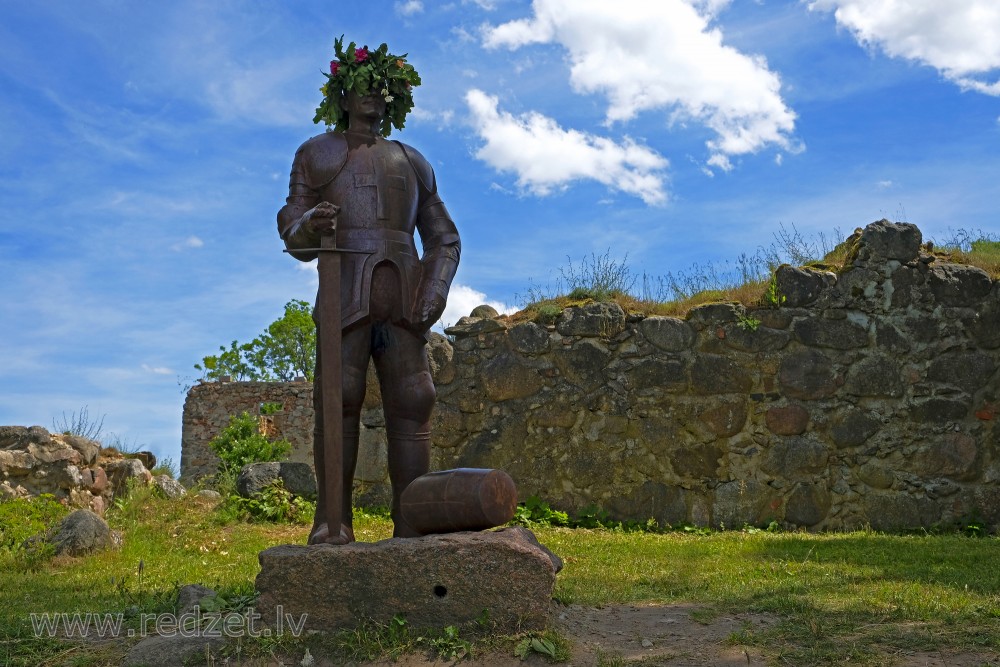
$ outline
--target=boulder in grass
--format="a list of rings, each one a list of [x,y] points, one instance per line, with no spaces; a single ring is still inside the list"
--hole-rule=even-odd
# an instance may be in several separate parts
[[[65,517],[58,526],[49,533],[46,540],[54,546],[56,555],[83,556],[108,548],[112,543],[112,538],[109,526],[100,516],[89,510],[80,509]]]
[[[113,490],[114,495],[118,496],[126,491],[129,479],[134,479],[140,484],[148,484],[152,478],[151,474],[139,459],[131,458],[124,458],[118,460],[108,461],[103,466]]]
[[[291,462],[270,462],[249,464],[243,467],[236,483],[237,492],[243,497],[248,498],[253,497],[275,482],[280,479],[285,489],[295,496],[307,498],[314,498],[317,494],[317,484],[315,475],[309,465],[305,463]]]
[[[181,587],[178,592],[177,611],[178,616],[188,613],[193,613],[196,607],[200,607],[203,600],[217,597],[218,593],[214,590],[198,584],[190,584]]]
[[[153,486],[168,499],[178,499],[186,495],[187,491],[181,483],[166,475],[158,475],[153,478]]]
[[[185,636],[177,634],[161,636],[157,635],[147,637],[131,647],[122,664],[126,667],[172,667],[189,664],[205,664],[206,655],[218,657],[225,642],[225,638],[220,636]]]

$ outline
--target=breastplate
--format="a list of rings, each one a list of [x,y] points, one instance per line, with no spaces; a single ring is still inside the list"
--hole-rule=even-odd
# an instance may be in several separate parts
[[[348,230],[371,229],[402,232],[412,234],[414,230],[418,196],[416,176],[401,149],[393,143],[379,139],[373,145],[363,145],[349,150],[346,163],[336,178],[321,190],[321,199],[337,204],[340,208],[338,228]]]
[[[377,318],[400,322],[408,322],[414,292],[420,280],[421,268],[414,237],[418,199],[417,177],[401,148],[394,143],[379,139],[375,143],[350,149],[343,167],[331,181],[320,189],[321,199],[338,205],[336,241],[338,247],[357,251],[342,254],[341,263],[341,303],[342,327],[347,327],[366,318],[370,312]],[[384,264],[380,280],[373,281],[379,267]]]

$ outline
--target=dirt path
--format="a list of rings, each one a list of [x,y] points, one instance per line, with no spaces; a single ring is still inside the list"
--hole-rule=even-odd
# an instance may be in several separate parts
[[[728,644],[728,637],[748,624],[758,631],[777,622],[774,618],[758,614],[745,614],[717,617],[705,623],[697,622],[699,607],[692,605],[618,605],[593,608],[572,605],[556,613],[555,624],[573,643],[573,666],[597,665],[603,655],[607,659],[617,656],[626,662],[642,662],[646,664],[685,665],[753,666],[766,664],[752,649],[748,651]]]
[[[571,605],[553,609],[553,626],[572,643],[572,653],[566,667],[625,667],[629,665],[676,667],[761,667],[770,664],[759,649],[732,645],[727,641],[730,636],[748,626],[756,631],[766,630],[780,621],[777,617],[765,614],[744,614],[713,616],[706,614],[704,608],[696,605],[608,605],[597,608]],[[1000,667],[1000,653],[909,652],[903,651],[891,657],[893,665],[904,667]],[[541,655],[533,655],[523,661],[507,653],[492,653],[461,661],[460,665],[471,667],[540,667],[548,664]],[[363,663],[356,666],[441,667],[452,663],[430,660],[420,655],[410,655],[393,662]],[[332,664],[317,659],[316,667]]]

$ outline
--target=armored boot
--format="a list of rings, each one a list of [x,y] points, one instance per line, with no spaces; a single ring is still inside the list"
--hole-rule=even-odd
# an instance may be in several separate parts
[[[359,420],[345,417],[343,432],[343,493],[342,508],[343,516],[340,529],[348,537],[349,541],[354,542],[352,496],[353,479],[356,466],[359,441]],[[324,543],[330,531],[326,521],[326,504],[323,436],[321,431],[314,434],[314,463],[317,481],[317,506],[313,525],[308,540],[308,544],[317,544]]]
[[[396,428],[387,432],[388,444],[388,465],[392,491],[391,517],[394,524],[393,537],[417,537],[422,535],[407,524],[400,511],[400,499],[404,490],[415,479],[428,472],[430,460],[430,432],[425,423],[416,428]]]

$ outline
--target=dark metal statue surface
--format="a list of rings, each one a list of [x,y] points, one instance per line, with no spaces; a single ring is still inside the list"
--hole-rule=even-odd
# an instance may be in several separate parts
[[[320,283],[315,314],[318,338],[314,404],[316,409],[314,456],[319,491],[316,517],[309,538],[310,544],[353,542],[351,494],[358,449],[360,414],[364,398],[369,360],[373,359],[379,380],[386,422],[389,473],[393,491],[392,516],[396,538],[420,535],[404,520],[399,501],[407,484],[429,471],[430,417],[435,395],[425,348],[427,332],[443,311],[460,256],[460,236],[437,192],[434,171],[413,147],[381,137],[388,99],[376,91],[363,96],[350,89],[339,99],[347,130],[327,132],[306,141],[295,154],[286,204],[278,214],[278,230],[290,254],[305,262],[320,256]],[[342,415],[341,438],[330,432]],[[342,408],[335,407],[337,391],[342,394]],[[328,471],[342,469],[339,481]],[[422,252],[418,253],[414,235],[419,235]]]

